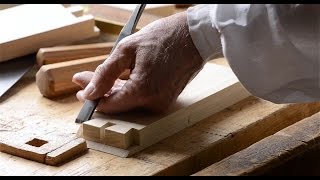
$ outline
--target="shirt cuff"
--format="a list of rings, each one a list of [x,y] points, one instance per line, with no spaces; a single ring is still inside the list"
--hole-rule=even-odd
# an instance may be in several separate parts
[[[210,16],[215,14],[216,5],[199,5],[192,7],[188,8],[187,13],[187,17],[189,29],[189,32],[194,44],[202,58],[206,62],[215,58],[221,57],[223,56],[221,43],[220,34],[212,21]]]

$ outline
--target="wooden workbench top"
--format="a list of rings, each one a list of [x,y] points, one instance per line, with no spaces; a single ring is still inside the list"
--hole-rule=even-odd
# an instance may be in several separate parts
[[[216,114],[211,117],[164,140],[137,154],[130,158],[122,158],[107,154],[91,150],[86,154],[63,165],[58,167],[49,166],[6,154],[0,152],[0,175],[190,175],[218,161],[283,128],[320,110],[320,104],[277,105],[254,97],[250,97],[227,109],[220,113]],[[74,121],[82,105],[76,99],[74,95],[54,100],[50,100],[42,97],[36,86],[34,75],[38,69],[34,68],[0,100],[0,133],[3,135],[8,132],[14,132],[26,128],[33,127],[34,131],[44,128],[52,128],[53,131],[61,131],[65,132],[76,133],[78,126]]]
[[[239,151],[264,138],[302,119],[311,115],[320,110],[320,104],[316,103],[305,104],[277,105],[254,97],[250,97],[233,106],[202,121],[146,149],[130,158],[123,158],[91,150],[86,154],[82,156],[57,167],[50,166],[17,157],[0,152],[0,175],[137,175],[191,175],[220,160]],[[52,100],[42,97],[35,83],[35,73],[39,70],[35,67],[0,100],[0,137],[10,132],[16,132],[22,129],[31,128],[35,131],[45,128],[63,132],[76,133],[78,129],[78,125],[74,123],[74,121],[81,108],[82,104],[78,102],[74,95]],[[218,64],[226,65],[226,61],[221,59],[214,62]]]

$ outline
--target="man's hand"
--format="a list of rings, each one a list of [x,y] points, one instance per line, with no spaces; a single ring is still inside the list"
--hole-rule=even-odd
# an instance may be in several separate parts
[[[95,72],[82,72],[74,75],[73,81],[85,89],[77,92],[77,97],[81,102],[86,99],[93,100],[103,97],[98,105],[97,110],[107,113],[116,113],[131,110],[137,108],[144,108],[156,112],[164,112],[174,102],[190,80],[202,67],[203,61],[192,41],[188,29],[186,11],[154,22],[145,27],[136,33],[123,39],[104,63],[98,66]],[[129,79],[125,81],[118,78],[122,72],[127,69],[132,69]]]

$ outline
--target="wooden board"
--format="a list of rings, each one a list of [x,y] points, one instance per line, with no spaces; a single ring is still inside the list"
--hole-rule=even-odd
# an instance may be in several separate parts
[[[169,16],[175,13],[175,4],[147,4],[144,10],[145,13],[148,13],[156,15],[166,17],[164,16]],[[105,6],[111,7],[119,9],[126,10],[130,12],[131,12],[136,8],[137,4],[102,4]]]
[[[113,48],[114,42],[109,42],[105,43],[98,43],[88,44],[76,45],[60,46],[45,48],[40,48],[38,52],[37,53],[37,63],[40,68],[43,65],[51,64],[73,60],[98,56],[109,54]]]
[[[278,105],[254,97],[250,97],[214,115],[163,140],[136,154],[129,158],[122,158],[109,154],[91,150],[86,154],[74,160],[68,162],[58,167],[49,166],[31,161],[4,153],[0,153],[0,175],[133,175],[137,176],[146,175],[189,175],[198,171],[235,153],[299,120],[311,115],[320,110],[320,103],[284,105]],[[82,106],[82,104],[73,96],[51,100],[42,97],[37,88],[34,77],[38,69],[34,68],[0,100],[0,132],[12,132],[32,126],[37,126],[42,125],[48,128],[55,128],[60,132],[75,133],[79,127],[74,121]],[[225,64],[224,60],[218,63]],[[36,127],[33,131],[37,131]]]
[[[262,173],[262,175],[267,176],[319,176],[320,174],[320,170],[319,172],[320,166],[319,162],[320,158],[320,148],[319,144],[314,147],[311,147],[311,148],[295,157],[291,158],[287,161],[284,161],[281,165],[271,168],[264,173]]]
[[[190,82],[177,99],[177,101],[167,113],[160,115],[154,115],[143,112],[138,112],[126,113],[118,115],[109,116],[97,113],[93,114],[93,120],[84,123],[79,132],[80,136],[88,140],[88,147],[93,149],[123,157],[127,157],[159,141],[180,131],[185,128],[193,125],[199,121],[204,119],[217,112],[226,108],[249,96],[249,94],[242,86],[230,68],[212,64],[206,64],[199,74]]]
[[[210,176],[214,175],[221,176],[230,175],[234,176],[245,175],[260,175],[288,161],[288,160],[298,156],[303,153],[308,151],[320,143],[320,113],[317,113],[312,116],[294,124],[256,143],[249,147],[226,158],[221,161],[214,164],[199,172],[194,174],[196,176]]]
[[[93,16],[88,15],[77,17],[61,5],[56,4],[46,5],[47,4],[40,5],[28,4],[26,5],[22,5],[0,11],[0,21],[2,24],[1,31],[6,35],[0,36],[0,62],[36,52],[40,47],[48,47],[61,44],[66,44],[77,41],[96,36],[99,34],[99,30],[95,26]]]
[[[59,165],[88,151],[85,140],[81,138],[77,138],[75,134],[58,132],[53,129],[44,129],[38,126],[36,127],[26,128],[18,131],[12,132],[2,132],[0,136],[0,151],[13,155],[21,157],[38,162],[54,166]],[[38,130],[34,131],[35,128]]]
[[[101,31],[110,33],[118,35],[123,27],[131,16],[131,12],[127,10],[115,8],[108,6],[94,4],[90,4],[92,5],[88,5],[88,13],[93,15],[95,17],[95,21],[96,25]],[[143,27],[150,23],[159,19],[163,17],[164,16],[159,16],[151,14],[144,12],[141,16],[136,29],[139,30]]]

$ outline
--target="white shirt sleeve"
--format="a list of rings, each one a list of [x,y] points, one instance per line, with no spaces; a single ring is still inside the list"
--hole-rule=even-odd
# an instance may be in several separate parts
[[[233,71],[247,90],[254,95],[267,100],[277,103],[286,103],[309,102],[320,101],[320,5],[266,5],[262,4],[248,5],[244,4],[238,5],[233,5],[229,4],[221,5],[199,5],[188,9],[187,14],[190,34],[197,49],[204,60],[209,60],[216,56],[224,55],[228,61]]]

